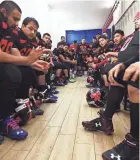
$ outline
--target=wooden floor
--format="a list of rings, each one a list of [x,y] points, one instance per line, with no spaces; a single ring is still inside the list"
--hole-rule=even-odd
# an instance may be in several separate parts
[[[112,147],[116,144],[123,140],[125,134],[129,129],[129,113],[122,112],[114,116],[113,120],[114,124],[115,132],[113,136],[107,136],[102,133],[95,132],[95,133],[88,132],[84,130],[81,124],[82,120],[90,120],[94,117],[97,117],[97,113],[98,109],[89,108],[86,102],[85,94],[89,90],[85,87],[86,83],[86,80],[83,76],[82,78],[78,78],[76,83],[63,87],[58,89],[62,92],[59,95],[59,101],[55,104],[43,104],[42,107],[45,111],[44,115],[32,120],[25,128],[29,133],[28,138],[24,141],[17,142],[6,138],[4,144],[0,146],[0,160],[102,160],[101,156],[102,152],[106,151]]]

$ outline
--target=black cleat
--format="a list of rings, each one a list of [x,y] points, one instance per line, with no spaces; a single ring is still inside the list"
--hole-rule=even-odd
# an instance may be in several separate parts
[[[133,138],[130,134],[126,134],[125,138],[121,143],[117,145],[112,149],[107,151],[102,154],[103,160],[139,160],[139,141]]]
[[[104,115],[104,113],[101,109],[98,113],[99,114],[99,118],[94,119],[90,121],[83,121],[82,124],[85,129],[91,131],[101,131],[108,135],[111,135],[114,131],[112,121],[107,119]]]

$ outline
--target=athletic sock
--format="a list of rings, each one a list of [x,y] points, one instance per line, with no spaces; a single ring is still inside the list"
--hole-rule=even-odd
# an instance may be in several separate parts
[[[117,108],[117,105],[120,104],[123,98],[124,94],[124,88],[119,86],[111,86],[111,87],[108,94],[107,105],[106,109],[104,113],[104,114],[107,118],[112,119],[113,116]]]
[[[135,139],[139,139],[139,103],[131,103],[130,110],[130,121],[131,127],[130,125],[131,129],[130,127],[130,133]]]

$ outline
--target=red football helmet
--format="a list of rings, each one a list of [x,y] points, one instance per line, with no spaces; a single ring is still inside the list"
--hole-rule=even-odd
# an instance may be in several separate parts
[[[90,90],[89,90],[86,95],[86,99],[89,106],[97,108],[104,107],[104,104],[101,100],[101,94],[102,94],[100,90],[100,88],[94,88]]]

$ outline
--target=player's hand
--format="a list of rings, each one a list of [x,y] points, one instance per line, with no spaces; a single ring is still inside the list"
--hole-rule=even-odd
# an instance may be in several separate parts
[[[134,81],[135,82],[138,78],[140,74],[140,62],[138,62],[131,64],[125,71],[125,73],[123,79],[125,81],[126,81],[130,80],[130,77],[132,81]]]
[[[45,72],[48,71],[49,67],[50,69],[50,64],[47,62],[40,60],[38,60],[31,65],[32,67],[33,68],[39,71]]]
[[[26,62],[30,65],[39,59],[39,58],[43,53],[44,48],[39,47],[35,49],[32,49],[32,50],[27,57],[27,61],[29,62]]]
[[[43,51],[43,53],[49,53],[51,57],[53,55],[52,51],[49,49],[44,48]]]
[[[109,80],[112,84],[113,83],[115,82],[114,77],[117,77],[119,72],[120,72],[120,71],[125,69],[125,65],[122,63],[121,63],[117,65],[109,71]]]

